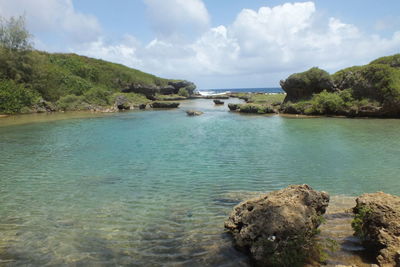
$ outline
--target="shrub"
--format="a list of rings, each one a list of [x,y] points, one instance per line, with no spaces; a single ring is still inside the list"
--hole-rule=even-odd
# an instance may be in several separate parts
[[[400,68],[400,54],[395,54],[395,55],[383,57],[377,59],[371,62],[370,64],[385,64],[391,66],[391,67]]]
[[[353,97],[358,100],[366,98],[377,101],[382,104],[389,105],[395,104],[396,106],[400,101],[400,70],[393,68],[388,65],[378,64],[369,65],[358,67],[353,67],[339,71],[333,75],[334,80],[340,90],[351,89]]]
[[[185,88],[180,88],[178,92],[178,95],[181,96],[185,97],[189,97],[189,93],[187,89]]]
[[[341,98],[339,94],[335,93],[330,93],[325,90],[323,92],[314,95],[311,101],[312,106],[311,109],[311,113],[316,114],[339,114],[345,112],[346,105],[345,101]]]
[[[368,206],[363,206],[357,210],[357,212],[354,218],[351,223],[351,225],[353,229],[355,232],[354,234],[358,237],[362,239],[366,239],[366,235],[363,230],[364,222],[369,215],[372,211],[372,209]]]
[[[312,108],[312,104],[309,102],[311,101],[300,101],[295,103],[289,102],[285,103],[281,106],[281,110],[283,113],[294,114],[307,114],[307,115],[312,113],[311,106]]]
[[[39,98],[38,94],[31,90],[26,88],[22,84],[18,84],[11,80],[2,80],[0,83],[0,112],[9,114],[14,113],[20,112],[23,107],[29,107],[33,105],[35,101]]]
[[[272,107],[267,105],[252,104],[248,103],[249,104],[242,104],[239,106],[240,112],[245,113],[255,113],[259,114],[274,113],[274,111]]]
[[[84,93],[84,98],[85,102],[90,103],[88,104],[93,104],[101,106],[106,106],[111,104],[109,100],[109,98],[111,94],[111,92],[99,87],[94,87],[96,88],[92,88]]]
[[[57,107],[62,110],[66,111],[79,110],[83,109],[86,105],[85,104],[83,101],[84,97],[82,96],[71,95],[67,95],[65,96],[60,98],[57,102]]]

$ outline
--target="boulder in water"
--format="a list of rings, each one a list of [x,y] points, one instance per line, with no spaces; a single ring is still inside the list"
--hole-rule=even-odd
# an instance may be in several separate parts
[[[177,108],[180,104],[181,103],[175,102],[153,102],[151,105],[152,108]]]
[[[203,114],[203,112],[194,110],[187,110],[186,112],[188,116],[199,116]]]
[[[315,239],[316,231],[321,222],[321,217],[325,212],[329,202],[329,197],[328,193],[316,191],[307,185],[293,185],[281,190],[272,192],[259,197],[245,201],[236,206],[225,223],[225,227],[233,236],[236,247],[248,253],[258,266],[293,266],[305,261],[314,255],[315,249]]]

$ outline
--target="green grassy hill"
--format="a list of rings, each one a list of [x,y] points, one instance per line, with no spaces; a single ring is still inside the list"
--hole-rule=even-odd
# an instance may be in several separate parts
[[[153,94],[159,89],[166,88],[177,90],[170,84],[175,85],[181,81],[165,79],[122,65],[74,54],[53,54],[34,50],[16,51],[0,47],[0,113],[9,113],[31,112],[47,110],[70,110],[89,109],[95,106],[103,107],[112,105],[116,97],[122,94],[132,101],[141,104],[149,101],[143,93],[148,96],[147,91]],[[194,89],[194,85],[187,82],[179,85],[182,93],[182,87],[187,86],[187,92],[192,93]],[[136,93],[134,89],[140,89],[142,94]]]

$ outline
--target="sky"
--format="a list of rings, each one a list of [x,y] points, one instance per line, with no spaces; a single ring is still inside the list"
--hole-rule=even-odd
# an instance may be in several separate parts
[[[365,64],[378,57],[400,53],[400,0],[325,0],[303,1],[252,0],[54,0],[0,0],[0,16],[5,17],[25,15],[28,29],[33,35],[35,48],[51,52],[75,53],[119,63],[166,78],[185,79],[195,82],[200,89],[229,88],[279,87],[279,81],[296,72],[301,72],[315,66],[322,68],[332,73],[344,67]]]

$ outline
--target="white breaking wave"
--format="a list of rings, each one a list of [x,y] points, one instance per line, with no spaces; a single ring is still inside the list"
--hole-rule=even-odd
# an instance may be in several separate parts
[[[198,91],[199,94],[203,96],[219,95],[222,95],[231,93],[231,91],[219,92],[218,93],[214,91],[210,90],[211,91]]]

